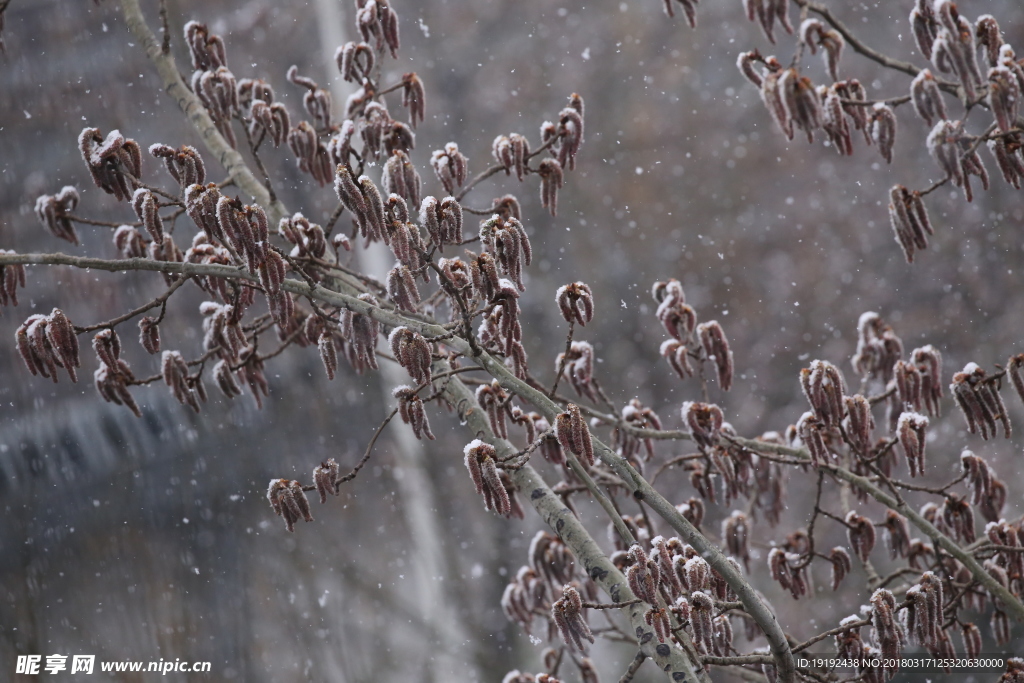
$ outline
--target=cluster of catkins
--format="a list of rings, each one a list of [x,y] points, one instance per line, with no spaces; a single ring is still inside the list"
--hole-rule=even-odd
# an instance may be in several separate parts
[[[277,515],[283,517],[288,531],[293,532],[295,522],[301,519],[307,522],[313,521],[309,503],[304,491],[316,489],[322,504],[326,502],[327,495],[338,495],[340,483],[338,463],[332,458],[317,466],[313,472],[314,486],[306,487],[296,480],[276,479],[271,480],[267,492],[267,498]]]
[[[545,120],[540,129],[542,148],[532,153],[528,138],[518,133],[497,136],[492,144],[492,156],[508,175],[514,171],[518,180],[522,181],[528,173],[537,174],[541,180],[540,194],[543,207],[548,208],[552,216],[557,214],[558,191],[564,184],[564,171],[575,169],[575,158],[583,142],[584,124],[584,104],[581,97],[574,93],[569,100],[569,105],[560,111],[557,123]],[[541,153],[545,149],[549,149],[552,155],[539,162],[535,169],[529,165],[531,159]]]
[[[969,177],[977,176],[986,190],[990,179],[978,151],[979,139],[965,131],[964,121],[949,118],[942,91],[957,94],[969,109],[982,101],[992,113],[997,134],[986,136],[987,144],[1006,182],[1019,189],[1024,174],[1024,157],[1020,154],[1024,141],[1018,122],[1019,103],[1024,91],[1024,60],[1018,60],[1012,47],[1006,43],[996,20],[990,15],[981,15],[973,25],[960,13],[952,0],[917,0],[909,18],[916,46],[939,74],[950,74],[955,81],[940,80],[928,68],[920,69],[911,82],[909,100],[918,116],[931,128],[925,144],[947,179],[962,189],[968,202],[974,197]],[[736,64],[745,77],[760,89],[762,100],[782,132],[791,140],[795,129],[804,130],[810,142],[819,128],[841,155],[853,154],[851,129],[862,131],[867,144],[873,143],[890,164],[898,125],[893,106],[883,101],[868,105],[866,91],[857,79],[839,80],[838,66],[845,42],[840,33],[814,18],[807,18],[796,31],[801,49],[814,54],[821,49],[832,85],[815,87],[809,78],[800,75],[795,64],[788,68],[774,56],[763,57],[757,50],[741,53]],[[927,247],[932,230],[920,193],[896,184],[890,191],[889,213],[894,234],[908,262],[912,262],[917,251]],[[789,0],[746,0],[747,18],[760,23],[769,41],[773,43],[776,22],[789,33],[795,33],[789,21]]]
[[[79,356],[79,345],[74,327],[62,310],[54,308],[50,315],[35,314],[29,317],[16,331],[16,341],[18,350],[26,366],[32,374],[58,381],[57,368],[64,368],[73,382],[77,382],[76,368],[81,366]]]
[[[94,373],[94,382],[98,392],[105,401],[128,407],[137,416],[141,416],[141,412],[127,387],[134,382],[135,378],[128,363],[120,357],[121,345],[117,333],[112,329],[105,329],[95,335],[93,342],[93,347],[101,364]],[[164,375],[166,380],[166,367]]]
[[[509,621],[519,624],[527,634],[531,633],[535,619],[541,615],[550,615],[546,620],[548,641],[560,636],[568,646],[584,650],[583,640],[594,642],[587,623],[584,602],[595,602],[598,597],[598,589],[593,580],[577,572],[577,566],[570,550],[558,536],[542,530],[537,532],[531,542],[528,553],[528,564],[520,568],[506,588],[501,599],[502,608]]]
[[[503,470],[499,470],[500,465],[496,450],[493,446],[476,438],[464,448],[464,461],[475,487],[477,494],[484,498],[485,509],[492,510],[501,516],[522,518],[524,513],[515,496],[515,488],[508,474]]]
[[[686,301],[682,285],[678,280],[656,281],[652,288],[652,296],[658,305],[656,314],[665,329],[673,337],[661,344],[660,352],[677,374],[684,379],[695,374],[690,361],[691,357],[699,361],[711,361],[715,364],[719,385],[727,392],[731,387],[734,365],[733,355],[723,329],[717,321],[709,321],[698,325],[696,312]]]
[[[625,571],[628,584],[634,595],[649,605],[644,620],[651,626],[660,643],[674,639],[673,618],[677,625],[684,624],[699,651],[723,657],[731,651],[733,634],[730,619],[726,614],[715,616],[717,602],[728,602],[736,599],[724,578],[703,559],[693,548],[674,537],[669,539],[657,535],[651,542],[652,546],[650,553],[645,552],[641,545],[635,544],[626,551],[619,551],[612,555],[612,561]],[[728,560],[738,572],[741,565],[730,556]]]

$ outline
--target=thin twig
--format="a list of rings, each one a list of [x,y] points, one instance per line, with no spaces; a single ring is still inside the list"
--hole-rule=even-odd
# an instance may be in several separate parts
[[[75,330],[77,334],[82,334],[91,332],[102,329],[112,329],[118,325],[127,321],[155,307],[164,305],[171,295],[181,287],[190,278],[186,276],[178,279],[161,295],[144,305],[132,310],[125,314],[105,322],[83,327],[76,326]]]

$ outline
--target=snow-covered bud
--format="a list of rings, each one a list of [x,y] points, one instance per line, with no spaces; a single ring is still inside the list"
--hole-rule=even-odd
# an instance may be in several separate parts
[[[754,63],[762,58],[760,54],[756,50],[741,53],[737,58],[737,67],[744,77],[748,79],[755,87],[761,88],[763,81],[762,77],[758,74],[754,67]]]
[[[689,362],[689,350],[686,345],[675,339],[669,339],[662,343],[660,349],[660,354],[664,357],[675,372],[683,379],[693,375],[694,371]]]
[[[685,344],[689,339],[696,326],[696,314],[693,308],[686,303],[682,288],[674,278],[664,285],[663,297],[660,299],[656,314],[666,331],[675,339]],[[655,283],[656,290],[658,285],[664,283]]]
[[[846,426],[848,435],[858,455],[865,458],[869,455],[872,445],[872,431],[875,426],[869,402],[864,396],[858,394],[851,397],[844,397],[844,403],[847,411]]]
[[[967,483],[972,493],[971,503],[978,506],[983,500],[991,494],[992,485],[995,477],[985,460],[968,450],[964,450],[961,455],[961,462],[962,468],[967,477]]]
[[[226,65],[226,54],[223,40],[219,35],[211,33],[206,25],[193,20],[186,23],[183,30],[186,44],[190,51],[193,69],[198,70],[205,70],[214,69]]]
[[[933,573],[929,571],[923,574],[918,584],[910,588],[906,594],[906,599],[910,604],[907,609],[906,628],[909,636],[915,639],[919,643],[928,647],[936,647],[941,637],[943,617],[942,613],[943,603],[943,592],[941,580]]]
[[[303,99],[303,104],[306,111],[313,120],[315,129],[321,131],[331,128],[331,97],[327,91],[319,87],[317,83],[310,78],[299,75],[297,65],[292,65],[288,70],[286,75],[288,80],[294,84],[307,89]]]
[[[163,242],[163,226],[158,211],[156,198],[152,192],[144,188],[140,188],[135,191],[131,202],[133,209],[154,242]]]
[[[852,136],[845,116],[842,100],[837,88],[833,85],[827,88],[819,86],[818,92],[822,101],[821,108],[821,119],[822,127],[828,135],[832,144],[840,155],[851,155],[853,151]]]
[[[652,628],[659,642],[664,643],[667,639],[671,640],[672,635],[671,630],[671,623],[668,610],[664,608],[660,608],[656,606],[652,606],[645,611],[644,616],[645,623]]]
[[[575,157],[583,141],[582,99],[577,94],[580,109],[571,106],[565,108],[560,112],[557,131],[558,137],[558,142],[554,150],[560,166],[567,170],[575,170]]]
[[[982,646],[982,640],[980,630],[973,622],[961,623],[961,632],[964,645],[965,656],[970,659],[979,657]],[[1019,670],[1024,674],[1024,662]],[[1024,675],[1021,676],[1022,680],[1024,680]]]
[[[901,515],[893,510],[888,510],[886,514],[886,519],[881,525],[886,536],[892,560],[898,557],[906,557],[910,551],[911,547],[911,542],[909,528],[907,520]]]
[[[807,46],[811,54],[816,54],[818,47],[822,48],[824,61],[833,81],[838,81],[837,68],[845,42],[841,35],[833,30],[827,30],[820,20],[810,18],[803,21],[799,28],[800,42]]]
[[[738,510],[734,510],[722,523],[722,536],[725,541],[728,552],[733,556],[742,560],[749,572],[750,553],[749,548],[749,525],[747,516]]]
[[[515,218],[504,219],[495,214],[488,220],[483,222],[480,227],[481,242],[486,252],[492,254],[499,268],[500,272],[513,280],[520,291],[524,291],[523,269],[532,263],[532,248],[524,226]]]

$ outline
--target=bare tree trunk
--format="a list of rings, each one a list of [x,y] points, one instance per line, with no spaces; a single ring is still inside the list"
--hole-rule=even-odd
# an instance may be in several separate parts
[[[410,564],[418,600],[417,610],[428,630],[429,649],[424,654],[424,680],[439,681],[456,675],[465,680],[474,680],[471,654],[466,651],[469,638],[456,612],[457,606],[445,592],[444,578],[451,575],[442,542],[446,535],[438,515],[435,491],[427,469],[426,454],[422,444],[405,425],[396,425],[391,434],[395,441],[397,465],[395,480],[401,492],[402,507],[411,537]],[[336,73],[334,51],[347,41],[347,16],[341,0],[315,0],[323,62],[328,65],[330,90],[336,113],[341,110],[349,93],[347,85]],[[376,243],[357,253],[364,272],[383,281],[394,259],[386,245]],[[379,375],[384,404],[394,403],[391,388],[410,382],[408,375],[397,365],[382,362]]]

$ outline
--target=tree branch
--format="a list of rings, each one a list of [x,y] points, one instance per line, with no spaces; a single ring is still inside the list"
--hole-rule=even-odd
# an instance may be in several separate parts
[[[710,679],[702,669],[694,665],[679,647],[658,642],[652,627],[646,624],[643,616],[645,604],[635,598],[624,576],[610,561],[583,525],[562,502],[533,467],[528,465],[509,473],[517,489],[523,493],[545,522],[565,542],[587,574],[617,603],[628,603],[623,609],[635,630],[641,651],[656,662],[660,669],[668,675],[670,681],[694,680],[710,683]],[[500,456],[507,456],[517,451],[508,441],[494,437],[485,412],[477,407],[475,396],[459,378],[454,377],[445,390],[446,399],[458,409],[460,417],[468,424],[470,432],[481,435],[484,440],[494,445]],[[677,678],[678,674],[683,674],[683,679]]]
[[[280,200],[272,200],[263,184],[253,175],[240,153],[233,149],[217,130],[215,124],[199,100],[183,81],[172,54],[164,51],[162,42],[151,31],[140,9],[138,0],[121,0],[121,8],[128,28],[142,44],[149,58],[153,63],[162,81],[164,89],[184,113],[207,147],[215,156],[234,181],[237,187],[252,197],[254,201],[267,209],[273,226],[289,213]]]

